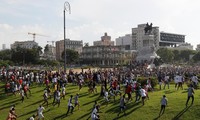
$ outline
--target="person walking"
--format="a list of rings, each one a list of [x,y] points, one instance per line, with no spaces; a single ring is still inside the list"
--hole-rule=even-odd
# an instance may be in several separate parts
[[[71,95],[68,101],[68,110],[66,114],[67,116],[69,112],[71,110],[72,115],[73,113],[74,107],[72,103],[73,95]]]
[[[145,101],[147,94],[146,96],[146,92],[144,88],[143,87],[140,91],[142,99],[142,103],[144,106],[144,99]]]
[[[43,99],[44,101],[42,105],[44,105],[46,102],[48,108],[48,95],[47,90],[45,90],[43,95]]]
[[[192,84],[191,83],[188,89],[188,96],[186,104],[186,108],[191,97],[192,99],[192,101],[191,106],[193,104],[194,100],[194,89]]]
[[[100,120],[100,118],[98,117],[101,117],[97,114],[98,110],[98,107],[96,106],[93,110],[91,114],[91,119],[94,120]]]
[[[65,85],[62,85],[62,92],[61,90],[62,94],[61,99],[62,97],[65,101],[66,90]]]
[[[126,105],[125,104],[125,95],[123,95],[120,99],[120,110],[118,114],[118,117],[123,110],[125,116],[126,113],[125,112]]]
[[[22,104],[24,101],[24,95],[25,97],[24,90],[22,89],[20,90],[21,98]]]
[[[61,90],[57,90],[56,99],[56,101],[53,105],[54,107],[57,103],[59,108],[60,104],[61,94]]]
[[[160,102],[161,102],[161,109],[159,115],[160,117],[161,113],[164,114],[166,105],[168,104],[168,101],[165,95],[163,95],[163,96]]]
[[[78,101],[79,97],[79,95],[78,92],[74,98],[75,103],[75,107],[78,106],[78,110],[79,110],[80,104],[79,103],[79,99]]]
[[[37,110],[38,110],[38,120],[39,120],[43,119],[44,120],[43,109],[44,110],[46,109],[41,105],[40,105]]]
[[[166,74],[164,78],[164,90],[166,86],[166,84],[169,90],[169,76]]]

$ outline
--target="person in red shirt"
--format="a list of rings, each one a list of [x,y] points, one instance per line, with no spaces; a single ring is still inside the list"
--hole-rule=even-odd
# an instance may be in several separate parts
[[[20,77],[19,84],[22,85],[23,81]]]
[[[50,86],[49,85],[49,80],[46,76],[45,81],[46,87]]]
[[[8,92],[10,92],[10,90],[11,86],[9,82],[7,82],[5,86],[5,92],[8,96]]]
[[[27,93],[28,89],[27,85],[24,85],[24,94],[28,100],[28,98]]]
[[[117,85],[117,81],[115,79],[112,84],[113,90],[116,90]]]
[[[126,94],[128,94],[128,102],[131,98],[132,101],[131,91],[132,93],[132,87],[130,83],[127,83],[127,87],[125,93]]]

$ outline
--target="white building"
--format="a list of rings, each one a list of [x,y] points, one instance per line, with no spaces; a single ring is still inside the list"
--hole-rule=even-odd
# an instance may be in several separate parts
[[[2,44],[2,50],[5,50],[6,48],[6,44]]]
[[[197,46],[196,50],[199,51],[200,51],[200,44],[197,44]]]
[[[117,38],[116,39],[116,43],[117,47],[119,45],[125,46],[130,49],[132,50],[133,49],[132,36],[131,34],[125,34],[127,35]]]
[[[16,49],[18,47],[22,48],[31,49],[34,47],[37,47],[38,45],[39,44],[34,41],[15,41],[15,43],[11,44],[11,49]]]
[[[52,46],[54,45],[49,45],[47,44],[48,49],[46,50],[44,50],[44,55],[43,53],[42,59],[55,60],[56,60],[56,47]]]
[[[132,41],[132,46],[134,50],[138,50],[144,46],[146,46],[146,44],[144,40],[144,38],[147,39],[149,38],[146,38],[144,29],[146,26],[146,24],[139,24],[137,28],[132,28],[132,37],[133,43]],[[159,31],[159,27],[152,27],[151,36],[150,35],[151,39],[150,37],[151,40],[153,35],[153,43],[155,47],[155,49],[158,49],[159,47],[159,42],[160,38]]]
[[[184,50],[193,50],[193,46],[192,45],[188,43],[183,43],[185,44],[180,44],[179,46],[175,47],[175,49]]]
[[[114,41],[111,41],[111,36],[108,36],[107,33],[104,33],[104,36],[101,36],[101,40],[99,41],[95,41],[93,42],[94,46],[110,46],[108,45],[114,46]]]
[[[66,39],[65,43],[66,43],[65,49],[75,50],[76,51],[80,54],[82,52],[83,42],[82,40],[74,40]],[[62,57],[62,53],[64,50],[64,40],[59,40],[61,41],[56,41],[56,60],[61,60],[62,59],[61,55]]]

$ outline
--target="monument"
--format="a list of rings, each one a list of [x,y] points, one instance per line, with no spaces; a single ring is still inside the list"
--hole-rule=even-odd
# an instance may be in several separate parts
[[[151,61],[152,64],[154,60],[157,56],[159,59],[159,57],[156,53],[156,51],[154,43],[154,34],[151,33],[153,32],[152,29],[153,28],[152,25],[153,25],[152,22],[149,26],[148,22],[144,28],[144,34],[142,36],[142,46],[139,50],[138,48],[138,53],[136,59],[138,61],[145,61],[143,60]]]

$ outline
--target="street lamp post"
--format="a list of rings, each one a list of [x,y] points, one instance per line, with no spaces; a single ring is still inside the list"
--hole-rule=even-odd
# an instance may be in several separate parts
[[[65,23],[65,11],[69,12],[70,15],[71,11],[71,8],[69,2],[66,1],[64,4],[64,12],[63,10],[64,16],[64,71],[66,74],[66,35],[65,28],[66,30]]]

